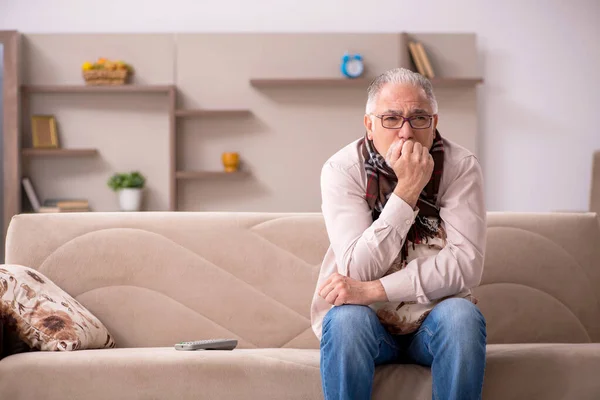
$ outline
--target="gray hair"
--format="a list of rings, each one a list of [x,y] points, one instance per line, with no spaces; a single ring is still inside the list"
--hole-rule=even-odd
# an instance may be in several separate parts
[[[422,75],[404,68],[395,68],[384,73],[375,78],[368,88],[368,96],[366,106],[366,113],[369,114],[374,110],[377,98],[382,88],[388,83],[397,84],[404,84],[422,88],[430,104],[434,114],[437,114],[438,110],[437,101],[434,94],[432,85],[430,81]]]

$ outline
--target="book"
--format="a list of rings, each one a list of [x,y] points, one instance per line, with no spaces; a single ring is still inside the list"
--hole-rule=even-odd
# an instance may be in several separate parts
[[[70,208],[88,208],[89,204],[88,200],[82,199],[47,199],[43,201],[43,206],[49,207]]]
[[[411,41],[408,45],[409,45],[409,51],[413,62],[416,68],[418,73],[426,77],[427,76],[424,65],[420,57],[420,52],[416,43]]]
[[[30,179],[27,177],[23,177],[22,179],[22,183],[28,199],[33,209],[33,211],[38,212],[40,208],[40,202],[38,197],[34,189]]]
[[[428,56],[421,42],[416,42],[418,52],[426,74],[426,77],[430,79],[435,78],[435,75]]]

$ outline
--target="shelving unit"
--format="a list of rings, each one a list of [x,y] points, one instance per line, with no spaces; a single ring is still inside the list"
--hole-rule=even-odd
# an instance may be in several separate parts
[[[29,133],[29,102],[35,95],[35,110],[62,113],[63,106],[53,105],[55,93],[72,113],[97,107],[100,112],[87,114],[93,123],[102,126],[104,117],[113,129],[120,123],[119,116],[106,116],[113,110],[127,109],[151,113],[161,125],[151,125],[147,132],[133,119],[122,121],[136,141],[148,137],[148,150],[137,158],[159,156],[151,172],[162,179],[160,185],[161,207],[172,210],[195,208],[196,196],[213,184],[220,188],[219,180],[245,179],[253,174],[265,174],[271,167],[267,160],[253,160],[253,170],[224,173],[213,163],[213,170],[199,161],[194,146],[203,146],[203,135],[182,134],[183,129],[207,129],[224,135],[211,135],[209,145],[237,146],[234,136],[250,132],[270,133],[254,137],[263,147],[281,146],[281,135],[293,135],[301,145],[304,125],[313,123],[317,128],[326,131],[331,145],[347,139],[357,112],[362,113],[362,105],[354,106],[365,97],[365,90],[378,73],[395,66],[412,68],[407,40],[421,41],[428,53],[437,77],[431,80],[435,89],[440,88],[440,104],[450,104],[445,110],[443,130],[472,146],[477,133],[476,87],[484,81],[479,75],[476,34],[408,33],[398,32],[373,36],[350,34],[273,35],[167,34],[145,36],[117,35],[95,35],[88,47],[134,55],[137,82],[176,82],[178,84],[97,86],[60,84],[15,84],[15,91],[21,94],[21,125],[12,136],[5,136],[5,183],[5,193],[21,193],[21,167],[30,161],[33,175],[48,165],[53,167],[44,178],[45,192],[52,188],[65,170],[110,149],[94,143],[96,139],[63,141],[93,148],[38,149],[30,148]],[[23,48],[21,64],[27,65],[20,80],[25,83],[71,81],[73,61],[83,59],[84,50],[68,45],[79,41],[77,34],[63,36],[33,35],[27,47]],[[244,196],[265,192],[265,208],[281,202],[284,185],[267,179],[263,184],[269,187],[268,191],[254,182],[246,182],[228,192],[240,197],[239,204],[243,204]],[[339,57],[345,50],[358,51],[364,56],[367,76],[354,79],[342,77],[339,71]],[[16,194],[5,202],[4,219],[20,212],[18,198]],[[154,104],[146,108],[146,99],[164,100],[168,105],[158,111]],[[232,66],[232,54],[240,54],[245,64],[242,69]],[[203,65],[203,74],[198,74],[197,65],[209,51],[212,62]],[[81,190],[95,190],[97,183],[82,182]],[[293,154],[289,165],[302,162],[299,155]],[[74,124],[86,124],[78,117],[69,115]],[[54,71],[47,66],[66,65],[70,66]],[[15,101],[5,103],[5,107],[20,105]],[[166,56],[157,59],[157,48]],[[312,57],[320,62],[302,63]],[[297,206],[309,200],[305,198],[292,205]],[[240,143],[248,143],[248,138],[243,137]],[[112,96],[120,96],[114,105]],[[197,119],[205,119],[192,128]],[[48,164],[38,162],[48,157]],[[221,130],[220,123],[230,124]],[[167,176],[160,170],[169,168]],[[207,203],[207,208],[219,205]],[[77,95],[76,101],[67,96]]]
[[[67,149],[61,148],[53,149],[31,148],[24,148],[21,152],[22,155],[28,157],[81,157],[94,156],[98,154],[97,149]]]
[[[21,93],[23,126],[28,126],[26,122],[30,116],[29,110],[30,96],[37,94],[109,94],[113,95],[122,94],[148,94],[167,95],[169,122],[169,133],[170,155],[175,154],[175,112],[176,90],[175,85],[134,85],[136,84],[99,86],[80,84],[82,85],[21,85]],[[90,157],[98,154],[98,149],[58,148],[54,149],[40,148],[24,148],[19,152],[23,158],[67,158]],[[173,159],[170,163],[169,182],[170,199],[169,206],[170,210],[175,210],[174,196],[175,190],[175,164]]]

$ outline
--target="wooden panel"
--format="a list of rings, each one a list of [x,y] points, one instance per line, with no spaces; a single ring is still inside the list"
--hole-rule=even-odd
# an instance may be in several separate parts
[[[15,31],[0,32],[0,42],[3,46],[4,59],[3,84],[3,114],[0,118],[3,125],[3,184],[2,237],[4,237],[12,217],[20,212],[21,196],[19,144],[19,112],[18,108],[19,102],[19,76],[20,35]],[[3,261],[4,246],[2,246],[1,255]]]
[[[93,156],[98,153],[97,149],[45,149],[27,148],[22,150],[22,155],[30,157],[74,157]]]
[[[442,136],[451,140],[466,148],[475,154],[478,154],[478,137],[477,133],[478,129],[477,114],[477,91],[475,87],[454,87],[436,88],[435,92],[439,108],[439,121],[438,128]]]
[[[171,85],[128,85],[101,86],[71,85],[23,85],[22,90],[29,93],[162,93],[166,94],[175,86]]]

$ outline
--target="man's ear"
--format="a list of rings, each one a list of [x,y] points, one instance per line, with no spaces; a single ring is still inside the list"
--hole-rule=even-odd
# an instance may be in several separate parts
[[[434,134],[436,129],[437,129],[438,121],[438,114],[434,114],[433,117],[433,130]]]
[[[373,134],[372,130],[373,126],[373,122],[371,118],[368,114],[365,114],[364,119],[364,125],[366,129],[368,139],[371,140],[373,139]]]

